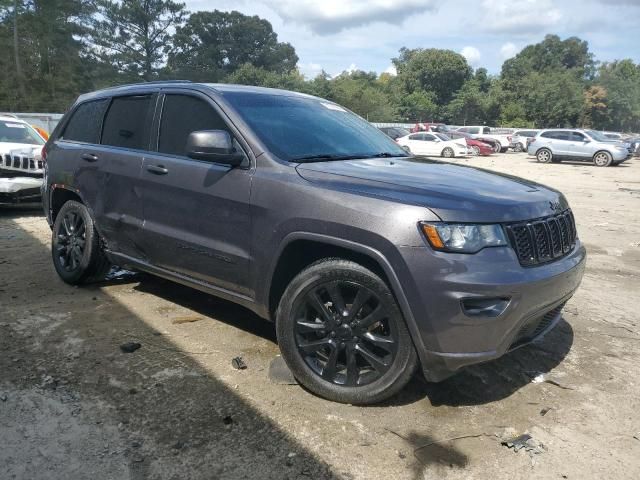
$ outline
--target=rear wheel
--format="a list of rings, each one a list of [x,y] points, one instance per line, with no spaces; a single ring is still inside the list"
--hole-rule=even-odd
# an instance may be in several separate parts
[[[444,148],[441,154],[443,157],[447,158],[451,158],[455,156],[453,149],[449,147],[445,147],[447,148]]]
[[[495,154],[496,153],[500,153],[501,149],[501,146],[499,142],[495,142],[497,143],[493,144],[492,148]]]
[[[379,402],[397,393],[410,379],[417,364],[417,357],[413,344],[399,308],[389,288],[381,278],[366,268],[354,262],[334,258],[318,261],[299,273],[288,286],[280,302],[276,316],[276,326],[278,341],[283,357],[297,380],[312,392],[333,401],[354,404],[369,404]]]
[[[472,147],[471,145],[471,151],[473,156],[479,156],[481,152],[479,147],[477,145],[473,145]]]
[[[54,266],[59,276],[68,284],[76,285],[104,279],[111,265],[104,255],[98,233],[95,229],[93,221],[86,206],[76,201],[67,201],[57,214],[53,227],[52,238],[52,257]]]
[[[516,143],[516,145],[514,147],[514,151],[519,153],[524,151],[524,148],[522,144],[518,143]]]
[[[553,156],[551,151],[545,148],[541,148],[536,154],[536,158],[538,162],[543,163],[549,163],[553,160]]]
[[[596,166],[601,167],[605,167],[609,166],[612,162],[612,158],[611,154],[605,151],[600,151],[595,154],[593,158],[593,162]]]

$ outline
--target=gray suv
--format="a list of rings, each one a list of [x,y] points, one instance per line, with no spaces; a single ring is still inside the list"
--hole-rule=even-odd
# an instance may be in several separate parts
[[[525,180],[458,165],[411,156],[375,127],[335,103],[300,93],[244,86],[163,82],[119,87],[81,96],[60,123],[45,146],[46,168],[43,196],[45,212],[52,229],[52,261],[61,279],[74,285],[102,279],[111,264],[155,274],[243,305],[265,319],[274,320],[281,353],[296,378],[309,390],[334,401],[361,404],[378,402],[401,390],[420,364],[427,380],[439,382],[464,366],[490,360],[541,337],[561,320],[561,308],[579,286],[585,265],[586,251],[577,237],[574,217],[564,196],[558,191]]]
[[[593,162],[597,166],[602,167],[619,164],[632,156],[629,146],[622,142],[610,139],[601,133],[592,130],[570,129],[547,129],[538,133],[528,146],[528,153],[535,156],[538,161],[544,163],[560,163],[563,159],[572,160],[577,160]]]

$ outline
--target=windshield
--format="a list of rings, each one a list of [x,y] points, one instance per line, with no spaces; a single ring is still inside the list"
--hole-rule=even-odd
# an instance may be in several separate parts
[[[0,121],[0,142],[11,143],[15,143],[35,145],[44,145],[45,141],[33,128],[26,124],[18,121],[13,122],[11,121]]]
[[[434,134],[439,138],[444,141],[449,141],[452,139],[449,136],[439,133]]]
[[[612,141],[612,139],[608,138],[603,134],[599,132],[591,130],[587,130],[586,133],[588,133],[594,140],[608,142]]]
[[[381,157],[407,157],[407,153],[386,135],[370,124],[354,114],[335,104],[310,97],[277,95],[247,92],[225,92],[224,96],[239,113],[269,150],[283,160],[296,162]]]

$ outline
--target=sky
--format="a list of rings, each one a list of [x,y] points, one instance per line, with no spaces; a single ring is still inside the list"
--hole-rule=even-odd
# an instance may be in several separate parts
[[[597,60],[602,61],[629,58],[640,63],[640,0],[346,0],[183,0],[190,11],[219,9],[225,11],[236,10],[248,15],[257,15],[270,21],[280,41],[292,43],[299,57],[299,70],[310,79],[323,70],[332,75],[355,69],[378,72],[393,71],[391,60],[401,47],[450,49],[463,54],[474,68],[485,67],[493,74],[498,74],[504,60],[515,55],[526,45],[539,42],[549,33],[565,38],[575,35],[587,41]]]

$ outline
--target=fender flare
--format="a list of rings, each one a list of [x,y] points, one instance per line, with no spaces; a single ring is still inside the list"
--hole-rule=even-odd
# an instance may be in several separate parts
[[[428,355],[410,306],[400,282],[393,267],[386,257],[378,250],[373,247],[341,238],[323,234],[307,232],[293,232],[286,235],[281,242],[276,255],[269,269],[268,282],[264,291],[265,305],[269,304],[269,292],[271,288],[276,268],[283,252],[288,245],[297,240],[306,240],[333,245],[365,255],[373,260],[381,267],[390,283],[391,290],[397,300],[415,346],[418,355],[423,366],[428,364]]]

